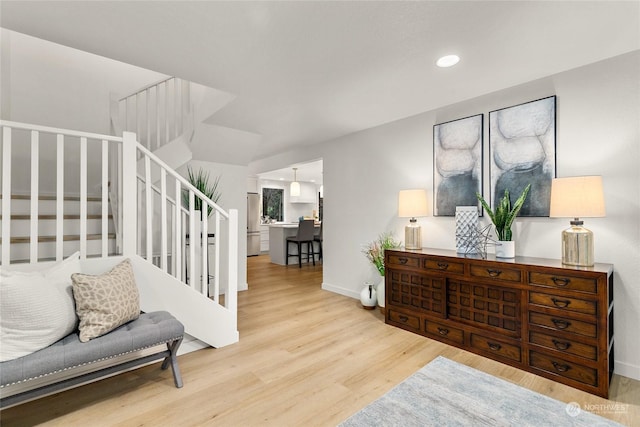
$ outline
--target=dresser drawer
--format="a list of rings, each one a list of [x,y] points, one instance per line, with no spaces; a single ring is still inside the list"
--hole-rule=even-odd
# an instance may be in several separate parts
[[[470,269],[471,276],[511,282],[521,282],[522,275],[522,271],[517,269],[502,268],[497,266],[477,265],[471,264]]]
[[[400,325],[405,328],[412,331],[416,332],[420,332],[420,317],[418,316],[407,314],[388,308],[387,311],[389,320],[396,324]]]
[[[562,275],[550,274],[535,272],[529,272],[529,282],[534,285],[546,286],[561,289],[567,289],[593,293],[597,292],[597,280],[589,278],[575,277]]]
[[[529,323],[535,325],[546,327],[561,331],[568,332],[590,337],[597,337],[597,332],[596,325],[589,323],[558,316],[550,315],[534,312],[529,312]]]
[[[420,267],[420,258],[416,256],[406,255],[407,254],[400,255],[390,254],[387,259],[387,264],[392,266]]]
[[[592,360],[597,360],[597,350],[596,346],[589,345],[577,342],[572,340],[549,335],[532,331],[529,334],[529,342],[557,351],[582,357]]]
[[[530,355],[529,360],[530,366],[580,382],[592,386],[598,386],[597,379],[598,378],[596,369],[584,366],[555,357],[533,351],[530,351]]]
[[[425,329],[426,335],[431,336],[438,340],[442,340],[443,339],[451,341],[458,344],[463,344],[464,340],[464,334],[463,330],[459,329],[446,325],[426,319],[425,322]]]
[[[499,356],[520,362],[521,360],[521,350],[519,346],[475,334],[471,334],[471,347],[479,350],[492,356]]]
[[[568,311],[590,314],[596,314],[597,310],[597,303],[598,302],[549,294],[536,292],[529,292],[529,303],[548,307],[557,308]]]
[[[454,262],[448,260],[436,258],[428,258],[424,260],[424,268],[431,270],[457,274],[464,274],[464,263]]]

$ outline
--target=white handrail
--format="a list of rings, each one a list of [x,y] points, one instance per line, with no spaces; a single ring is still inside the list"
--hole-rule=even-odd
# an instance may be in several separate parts
[[[56,128],[47,126],[35,125],[24,123],[5,120],[0,120],[0,126],[14,129],[27,130],[31,131],[32,130],[44,133],[57,134],[74,137],[84,137],[90,139],[96,139],[117,142],[122,142],[123,138],[114,136],[87,132]]]

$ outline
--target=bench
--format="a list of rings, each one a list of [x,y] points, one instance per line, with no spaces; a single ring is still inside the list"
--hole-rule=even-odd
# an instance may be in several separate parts
[[[80,342],[77,332],[68,335],[50,346],[22,357],[0,363],[0,408],[6,408],[124,372],[160,359],[164,359],[161,368],[166,369],[171,366],[175,385],[178,389],[182,387],[182,381],[177,361],[177,352],[184,335],[184,326],[168,312],[159,312],[142,313],[139,318],[127,323],[104,335],[84,343]]]

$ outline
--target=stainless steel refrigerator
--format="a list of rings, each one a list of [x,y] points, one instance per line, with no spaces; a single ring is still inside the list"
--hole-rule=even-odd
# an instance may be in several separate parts
[[[260,196],[256,193],[247,193],[247,256],[252,256],[259,255],[260,251],[260,219],[259,210]]]

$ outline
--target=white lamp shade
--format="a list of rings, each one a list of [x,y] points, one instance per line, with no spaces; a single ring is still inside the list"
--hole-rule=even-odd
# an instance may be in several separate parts
[[[295,197],[301,196],[300,195],[300,186],[299,182],[295,181],[292,181],[290,185],[290,196]]]
[[[569,177],[553,179],[551,188],[550,217],[566,217],[570,218],[601,217],[605,217],[605,209],[602,176],[582,176],[580,177]]]
[[[423,217],[428,215],[427,194],[425,190],[421,189],[412,189],[410,190],[402,190],[399,192],[398,203],[398,217],[405,217],[414,218],[417,217]]]

